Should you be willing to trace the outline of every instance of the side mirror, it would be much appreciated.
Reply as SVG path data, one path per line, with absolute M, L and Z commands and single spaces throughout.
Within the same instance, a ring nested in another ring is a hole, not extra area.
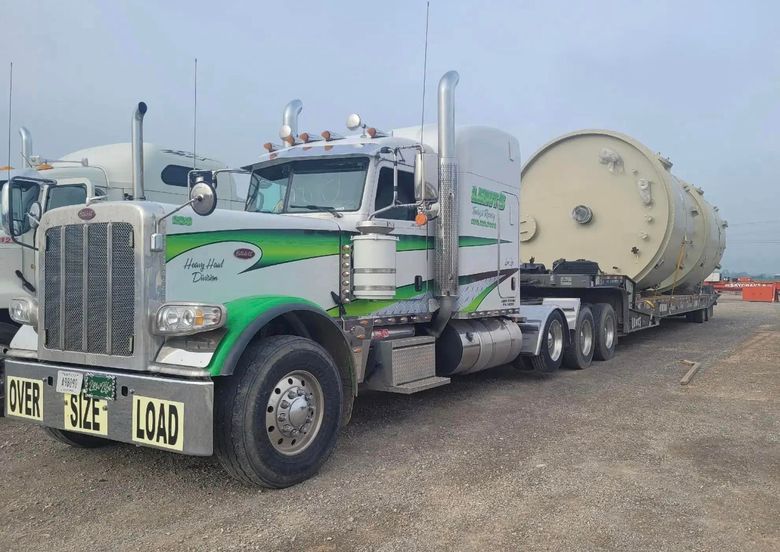
M 432 201 L 438 199 L 438 158 L 437 154 L 417 152 L 415 159 L 415 197 L 416 201 Z
M 1 217 L 3 230 L 9 237 L 13 237 L 16 235 L 14 231 L 15 229 L 11 219 L 13 210 L 12 208 L 11 195 L 12 179 L 2 186 L 1 200 L 2 210 Z
M 40 222 L 42 214 L 42 207 L 40 201 L 34 201 L 30 206 L 27 213 L 27 217 L 31 228 L 37 228 Z
M 190 200 L 193 211 L 200 216 L 207 216 L 213 213 L 217 205 L 217 194 L 212 183 L 205 181 L 198 181 L 190 188 Z

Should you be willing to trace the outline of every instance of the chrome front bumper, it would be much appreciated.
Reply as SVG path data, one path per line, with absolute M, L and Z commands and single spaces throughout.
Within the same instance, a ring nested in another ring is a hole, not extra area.
M 213 425 L 214 383 L 209 379 L 182 379 L 164 376 L 132 373 L 100 369 L 86 369 L 69 365 L 60 365 L 5 357 L 5 372 L 2 379 L 6 394 L 4 404 L 6 417 L 49 427 L 93 435 L 111 440 L 187 454 L 207 456 L 213 454 Z M 73 395 L 57 392 L 58 372 L 95 376 L 109 376 L 115 384 L 114 400 L 89 398 L 83 394 Z

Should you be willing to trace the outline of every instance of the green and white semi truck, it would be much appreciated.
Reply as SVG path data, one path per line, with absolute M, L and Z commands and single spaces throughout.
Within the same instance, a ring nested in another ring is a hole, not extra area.
M 354 399 L 362 389 L 409 394 L 448 384 L 451 377 L 517 361 L 545 370 L 558 368 L 579 308 L 579 299 L 556 298 L 521 306 L 519 274 L 519 207 L 520 155 L 515 137 L 490 127 L 455 127 L 454 91 L 459 75 L 449 71 L 438 86 L 438 125 L 385 132 L 369 127 L 356 115 L 349 116 L 348 127 L 360 133 L 344 138 L 326 130 L 320 137 L 298 132 L 294 115 L 282 129 L 285 147 L 269 146 L 260 161 L 242 169 L 252 175 L 244 213 L 217 209 L 218 182 L 230 172 L 202 171 L 191 174 L 190 201 L 179 206 L 149 201 L 102 201 L 44 212 L 37 227 L 37 294 L 12 301 L 11 314 L 22 325 L 6 357 L 6 416 L 41 425 L 54 437 L 73 446 L 94 447 L 117 441 L 193 455 L 217 455 L 228 473 L 247 482 L 273 487 L 289 486 L 312 476 L 332 452 L 340 427 L 349 421 Z M 143 197 L 143 147 L 134 139 L 134 197 Z M 11 234 L 14 215 L 5 200 L 4 227 Z M 26 179 L 16 179 L 7 189 L 24 185 Z M 135 113 L 135 125 L 141 126 L 144 113 Z

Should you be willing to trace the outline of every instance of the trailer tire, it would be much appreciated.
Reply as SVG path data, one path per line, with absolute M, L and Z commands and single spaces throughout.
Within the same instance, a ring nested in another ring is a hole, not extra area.
M 611 360 L 614 357 L 618 340 L 617 323 L 616 315 L 613 307 L 607 303 L 599 303 L 592 306 L 596 333 L 594 352 L 593 359 L 601 361 Z
M 114 441 L 94 436 L 70 431 L 47 427 L 43 427 L 44 432 L 54 439 L 60 442 L 76 448 L 97 448 L 114 444 Z
M 697 323 L 704 323 L 706 320 L 706 309 L 700 309 L 686 313 L 686 318 L 688 322 Z
M 534 372 L 543 373 L 551 373 L 557 371 L 562 364 L 566 342 L 565 335 L 567 325 L 564 317 L 560 312 L 554 311 L 547 320 L 543 329 L 543 337 L 539 355 L 527 357 Z
M 584 369 L 590 366 L 594 355 L 596 336 L 594 317 L 590 307 L 586 305 L 582 305 L 579 311 L 575 327 L 572 333 L 573 337 L 564 351 L 563 365 L 571 369 Z
M 289 487 L 313 476 L 327 459 L 335 447 L 341 419 L 343 397 L 342 384 L 335 362 L 325 349 L 312 340 L 296 336 L 283 335 L 268 337 L 252 342 L 240 359 L 233 374 L 217 380 L 215 394 L 215 453 L 226 471 L 235 478 L 249 484 L 277 488 Z

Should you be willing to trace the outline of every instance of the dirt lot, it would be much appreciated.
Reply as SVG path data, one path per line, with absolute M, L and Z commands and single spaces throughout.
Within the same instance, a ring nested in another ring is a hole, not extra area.
M 75 450 L 47 439 L 39 429 L 0 419 L 0 549 L 108 549 L 411 550 L 479 549 L 566 550 L 780 550 L 780 305 L 723 300 L 711 322 L 703 325 L 674 322 L 620 341 L 618 357 L 582 372 L 564 371 L 544 380 L 505 367 L 454 381 L 452 385 L 409 397 L 369 394 L 359 398 L 352 424 L 343 431 L 336 452 L 317 478 L 283 491 L 256 490 L 231 481 L 213 459 L 192 458 L 122 445 L 94 451 Z M 686 388 L 678 382 L 687 369 L 679 360 L 702 361 L 703 368 Z

